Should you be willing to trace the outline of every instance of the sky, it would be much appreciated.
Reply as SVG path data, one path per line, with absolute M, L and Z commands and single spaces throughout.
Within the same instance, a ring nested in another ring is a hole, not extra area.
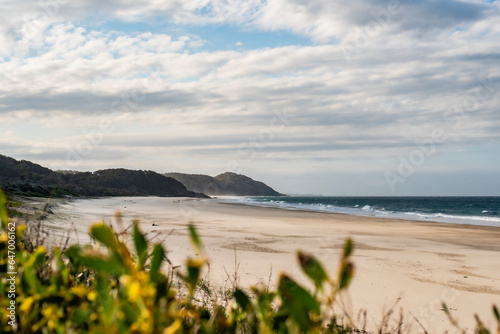
M 283 193 L 293 194 L 406 196 L 411 195 L 500 195 L 500 1 L 457 0 L 312 0 L 308 1 L 288 0 L 86 0 L 0 0 L 0 154 L 31 161 L 56 170 L 93 171 L 108 168 L 123 168 L 216 175 L 228 171 L 244 174 L 264 182 Z

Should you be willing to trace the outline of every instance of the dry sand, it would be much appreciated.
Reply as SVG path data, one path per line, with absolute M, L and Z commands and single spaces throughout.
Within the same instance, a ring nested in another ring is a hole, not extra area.
M 472 333 L 475 324 L 474 313 L 478 313 L 489 328 L 496 328 L 491 305 L 500 306 L 500 228 L 398 220 L 258 207 L 186 198 L 125 197 L 73 201 L 54 209 L 56 214 L 45 223 L 50 230 L 52 240 L 62 239 L 70 228 L 78 231 L 79 242 L 88 242 L 87 232 L 93 221 L 102 220 L 114 224 L 114 213 L 117 209 L 123 213 L 123 225 L 129 225 L 134 218 L 141 219 L 142 230 L 165 239 L 164 244 L 173 263 L 182 264 L 191 251 L 186 226 L 190 221 L 196 224 L 210 259 L 210 281 L 216 286 L 229 286 L 229 278 L 235 271 L 235 249 L 240 284 L 244 286 L 259 283 L 267 284 L 272 270 L 271 285 L 274 285 L 279 273 L 285 271 L 303 283 L 308 281 L 301 272 L 296 259 L 296 251 L 300 249 L 315 254 L 332 275 L 336 274 L 341 249 L 346 238 L 351 237 L 356 245 L 353 258 L 356 267 L 356 275 L 348 293 L 342 299 L 355 321 L 361 309 L 368 312 L 368 328 L 376 330 L 385 312 L 398 300 L 393 319 L 395 323 L 402 308 L 404 316 L 404 328 L 410 332 L 424 333 L 413 317 L 417 318 L 429 333 L 455 333 L 441 308 L 441 301 L 446 302 L 461 325 Z

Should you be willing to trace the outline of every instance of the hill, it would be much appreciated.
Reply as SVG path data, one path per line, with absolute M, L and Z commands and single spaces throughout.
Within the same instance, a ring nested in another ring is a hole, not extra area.
M 211 176 L 199 174 L 190 174 L 178 173 L 175 172 L 171 173 L 166 173 L 162 175 L 170 177 L 182 183 L 187 189 L 193 191 L 197 191 L 191 189 L 204 189 L 206 194 L 221 195 L 223 191 L 223 184 L 215 178 Z
M 208 197 L 202 194 L 187 190 L 183 184 L 176 180 L 151 171 L 119 169 L 109 169 L 92 172 L 62 172 L 54 171 L 28 161 L 18 161 L 12 158 L 0 155 L 0 185 L 6 192 L 17 195 L 50 197 L 48 196 L 61 197 L 66 195 L 79 196 L 155 196 L 178 197 Z
M 206 175 L 177 173 L 165 173 L 164 175 L 175 179 L 184 184 L 188 190 L 216 196 L 283 196 L 281 194 L 262 182 L 254 180 L 244 175 L 228 172 L 217 175 L 214 177 Z

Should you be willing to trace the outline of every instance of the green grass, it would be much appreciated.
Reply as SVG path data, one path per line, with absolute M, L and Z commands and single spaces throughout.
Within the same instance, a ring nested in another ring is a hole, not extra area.
M 15 198 L 9 197 L 7 197 L 7 201 L 6 205 L 8 209 L 10 209 L 20 207 L 24 204 L 19 200 Z

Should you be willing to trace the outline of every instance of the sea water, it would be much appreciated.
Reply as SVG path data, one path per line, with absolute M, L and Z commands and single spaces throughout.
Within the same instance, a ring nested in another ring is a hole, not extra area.
M 317 196 L 286 196 L 281 197 L 237 197 L 220 199 L 220 201 L 238 202 L 252 205 L 276 207 L 292 210 L 303 210 L 349 214 L 354 215 L 393 218 L 412 220 L 429 221 L 462 224 L 493 226 L 500 227 L 500 197 L 339 197 Z

